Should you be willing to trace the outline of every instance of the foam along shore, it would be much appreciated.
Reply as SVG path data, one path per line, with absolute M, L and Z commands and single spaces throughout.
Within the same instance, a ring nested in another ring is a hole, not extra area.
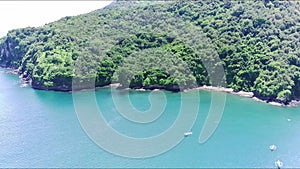
M 16 69 L 10 68 L 6 68 L 0 65 L 0 68 L 5 70 L 5 72 L 9 74 L 13 74 L 18 75 L 18 70 Z
M 215 91 L 224 92 L 237 95 L 241 96 L 246 97 L 252 98 L 254 95 L 254 93 L 252 92 L 248 92 L 242 91 L 236 92 L 231 88 L 220 87 L 208 86 L 204 85 L 204 86 L 199 87 L 196 89 L 200 90 Z
M 285 104 L 273 101 L 269 101 L 261 99 L 257 97 L 255 97 L 253 92 L 248 92 L 242 91 L 236 92 L 231 88 L 220 87 L 208 86 L 205 85 L 197 88 L 199 90 L 213 91 L 224 92 L 240 96 L 245 97 L 251 98 L 256 101 L 264 102 L 275 106 L 296 106 L 300 105 L 300 100 L 293 100 L 288 104 L 287 105 Z
M 186 92 L 194 90 L 199 90 L 212 91 L 223 92 L 236 95 L 243 97 L 251 98 L 256 101 L 264 102 L 275 106 L 296 106 L 300 105 L 300 100 L 292 100 L 288 105 L 281 103 L 273 101 L 269 101 L 261 99 L 257 97 L 255 97 L 253 92 L 249 92 L 241 91 L 236 92 L 231 88 L 222 87 L 208 86 L 205 85 L 203 86 L 191 89 L 186 89 L 182 91 L 185 92 Z M 120 87 L 120 85 L 119 83 L 115 83 L 107 86 L 108 87 L 110 86 L 116 88 Z M 140 91 L 149 91 L 150 89 L 141 88 L 133 89 L 133 90 Z M 165 89 L 155 89 L 151 91 L 158 91 L 163 90 Z M 128 90 L 130 88 L 124 88 Z

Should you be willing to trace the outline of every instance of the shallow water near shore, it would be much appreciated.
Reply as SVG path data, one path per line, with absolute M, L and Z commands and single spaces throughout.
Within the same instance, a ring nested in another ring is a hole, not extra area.
M 96 145 L 87 135 L 80 126 L 73 104 L 72 93 L 34 90 L 29 87 L 22 88 L 17 75 L 5 73 L 5 69 L 0 69 L 0 168 L 25 167 L 29 168 L 36 167 L 42 168 L 61 167 L 83 167 L 116 168 L 132 167 L 145 168 L 171 167 L 176 168 L 205 168 L 209 167 L 236 168 L 275 168 L 274 162 L 279 159 L 284 163 L 284 168 L 300 168 L 300 107 L 279 107 L 255 101 L 251 99 L 228 94 L 222 120 L 217 129 L 207 142 L 200 144 L 198 138 L 211 104 L 211 91 L 200 91 L 200 107 L 197 119 L 192 129 L 193 133 L 170 151 L 155 157 L 142 159 L 135 159 L 120 157 L 105 151 Z M 96 90 L 96 97 L 99 107 L 110 126 L 123 134 L 134 137 L 147 137 L 160 134 L 170 127 L 178 115 L 181 97 L 179 93 L 164 92 L 167 102 L 164 112 L 155 122 L 148 124 L 137 124 L 128 121 L 118 114 L 111 96 L 110 87 Z M 132 105 L 139 110 L 146 111 L 151 105 L 148 99 L 151 92 L 147 91 L 130 91 L 130 97 Z M 273 144 L 277 145 L 277 150 L 271 152 L 268 147 Z M 78 93 L 84 97 L 91 91 L 83 91 Z M 198 91 L 189 91 L 191 97 L 197 97 L 192 94 Z

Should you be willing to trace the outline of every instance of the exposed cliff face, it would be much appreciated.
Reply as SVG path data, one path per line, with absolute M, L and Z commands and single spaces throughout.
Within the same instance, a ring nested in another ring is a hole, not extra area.
M 8 32 L 7 36 L 1 39 L 0 42 L 0 66 L 4 67 L 9 68 L 17 69 L 17 71 L 20 75 L 21 79 L 27 82 L 31 82 L 31 72 L 26 71 L 23 67 L 24 65 L 24 58 L 29 49 L 31 44 L 35 41 L 35 38 L 31 38 L 31 40 L 26 39 L 33 34 L 36 30 L 36 28 L 25 28 L 23 29 L 19 29 L 13 30 Z
M 59 91 L 63 91 L 67 92 L 68 91 L 72 91 L 72 83 L 71 85 L 72 79 L 68 80 L 65 80 L 61 83 L 56 83 L 56 85 L 54 86 L 47 86 L 38 81 L 33 78 L 33 81 L 32 79 L 31 84 L 32 88 L 42 90 L 48 90 Z M 87 88 L 81 88 L 77 90 L 85 89 Z
M 45 64 L 42 58 L 48 57 L 42 52 L 48 51 L 47 54 L 52 53 L 55 47 L 46 45 L 47 41 L 52 37 L 56 38 L 54 30 L 41 28 L 26 28 L 22 29 L 18 29 L 10 31 L 5 38 L 0 39 L 0 66 L 10 68 L 17 69 L 20 76 L 24 81 L 31 82 L 31 86 L 36 89 L 50 90 L 69 91 L 71 90 L 71 83 L 72 81 L 70 77 L 68 78 L 60 76 L 50 79 L 51 83 L 44 83 L 41 79 L 42 73 L 46 70 L 40 70 L 40 65 Z M 62 46 L 63 41 L 53 45 Z M 49 61 L 54 63 L 54 60 Z M 57 56 L 62 57 L 61 55 Z
M 0 41 L 0 65 L 11 68 L 17 69 L 21 67 L 24 57 L 28 51 L 30 47 L 30 45 L 34 43 L 35 42 L 37 38 L 32 35 L 36 33 L 37 29 L 28 27 L 28 28 L 19 29 L 13 30 L 8 32 L 7 36 L 2 38 Z M 23 73 L 25 71 L 20 70 L 21 72 L 19 73 Z
M 14 39 L 13 39 L 10 37 L 6 37 L 4 42 L 0 45 L 0 64 L 5 67 L 13 68 L 17 69 L 19 66 L 24 55 L 26 51 L 20 51 L 19 47 L 19 43 Z

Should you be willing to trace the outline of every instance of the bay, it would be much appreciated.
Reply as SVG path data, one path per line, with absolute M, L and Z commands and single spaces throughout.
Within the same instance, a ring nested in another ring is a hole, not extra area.
M 271 168 L 275 167 L 274 163 L 277 159 L 282 160 L 285 168 L 300 168 L 300 107 L 278 107 L 255 101 L 251 99 L 228 94 L 222 119 L 217 129 L 207 142 L 200 144 L 198 138 L 211 104 L 211 92 L 201 91 L 200 96 L 199 109 L 198 115 L 192 130 L 193 134 L 181 141 L 177 146 L 162 154 L 151 158 L 135 159 L 118 156 L 105 151 L 91 140 L 81 127 L 73 103 L 72 92 L 61 92 L 34 90 L 29 87 L 22 88 L 17 75 L 10 74 L 4 69 L 0 69 L 0 168 L 22 167 L 31 168 L 75 167 L 120 168 L 129 167 L 148 168 L 195 168 L 219 167 L 226 168 Z M 168 129 L 176 119 L 180 109 L 181 93 L 164 92 L 167 102 L 164 112 L 158 119 L 148 124 L 138 124 L 128 121 L 118 113 L 112 98 L 112 92 L 121 92 L 106 88 L 96 90 L 96 99 L 99 107 L 108 124 L 117 131 L 125 135 L 142 138 L 158 135 Z M 151 92 L 129 91 L 130 102 L 137 110 L 144 111 L 150 108 L 149 96 L 156 93 Z M 192 100 L 197 100 L 197 95 L 191 91 L 188 97 Z M 268 147 L 273 144 L 277 145 L 277 150 L 271 152 Z M 77 92 L 84 98 L 90 91 Z

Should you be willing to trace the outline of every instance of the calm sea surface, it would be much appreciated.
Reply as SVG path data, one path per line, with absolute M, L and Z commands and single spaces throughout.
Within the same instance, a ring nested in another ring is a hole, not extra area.
M 250 99 L 228 94 L 222 120 L 217 129 L 207 142 L 200 144 L 198 138 L 209 110 L 211 99 L 211 92 L 200 92 L 200 107 L 197 119 L 192 129 L 193 133 L 174 148 L 161 155 L 150 158 L 140 159 L 134 159 L 117 156 L 102 149 L 90 139 L 81 127 L 73 104 L 72 93 L 34 90 L 29 87 L 22 88 L 17 75 L 8 74 L 4 69 L 0 69 L 0 167 L 38 167 L 42 168 L 57 167 L 99 167 L 112 168 L 137 167 L 141 168 L 150 167 L 187 168 L 216 167 L 231 167 L 248 168 L 252 167 L 269 168 L 275 168 L 274 161 L 281 160 L 286 168 L 300 168 L 300 107 L 278 107 L 254 101 Z M 97 89 L 96 94 L 97 102 L 108 124 L 116 130 L 125 135 L 144 138 L 157 135 L 169 128 L 177 117 L 181 98 L 179 93 L 165 92 L 167 103 L 163 113 L 157 120 L 149 124 L 136 124 L 125 119 L 117 112 L 112 99 L 111 89 Z M 130 91 L 130 99 L 132 104 L 136 109 L 144 111 L 150 108 L 149 96 L 150 92 L 144 92 Z M 277 150 L 272 152 L 268 149 L 271 144 L 277 145 Z M 81 93 L 84 97 L 89 91 L 76 93 L 78 97 Z M 199 97 L 191 92 L 189 98 Z

